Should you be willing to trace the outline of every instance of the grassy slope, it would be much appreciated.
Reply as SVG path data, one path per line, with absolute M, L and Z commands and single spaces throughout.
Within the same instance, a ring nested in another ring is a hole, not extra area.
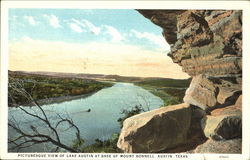
M 164 102 L 164 106 L 171 105 L 175 104 L 182 103 L 185 92 L 188 87 L 190 83 L 191 79 L 186 79 L 182 80 L 178 79 L 165 79 L 161 78 L 163 79 L 153 79 L 136 82 L 135 84 L 144 88 L 148 90 L 155 95 L 161 98 Z
M 46 76 L 27 74 L 22 74 L 13 72 L 9 72 L 9 84 L 14 83 L 21 80 L 22 81 L 22 85 L 28 93 L 30 93 L 35 100 L 65 96 L 71 96 L 82 95 L 92 93 L 97 91 L 105 87 L 111 87 L 112 85 L 111 83 L 97 82 L 99 81 L 70 78 L 59 78 L 50 76 Z M 16 103 L 20 105 L 29 103 L 25 97 L 19 94 L 12 89 L 12 87 L 9 87 L 8 90 L 10 94 L 15 99 Z M 13 100 L 9 97 L 9 103 L 10 107 L 13 103 Z

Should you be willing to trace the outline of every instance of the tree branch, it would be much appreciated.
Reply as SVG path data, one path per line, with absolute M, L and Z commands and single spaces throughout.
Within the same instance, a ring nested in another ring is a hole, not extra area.
M 17 149 L 17 152 L 18 151 L 23 148 L 31 147 L 33 145 L 42 143 L 46 143 L 50 142 L 56 146 L 57 146 L 56 151 L 57 151 L 59 147 L 71 152 L 79 152 L 75 149 L 62 143 L 59 135 L 57 129 L 62 123 L 65 123 L 69 125 L 68 129 L 73 128 L 71 127 L 75 128 L 76 132 L 76 136 L 77 140 L 81 141 L 80 132 L 79 128 L 74 124 L 73 120 L 68 118 L 64 118 L 59 114 L 56 115 L 61 119 L 55 123 L 55 127 L 51 124 L 49 119 L 42 107 L 38 104 L 36 100 L 33 99 L 32 95 L 25 90 L 23 83 L 25 83 L 21 81 L 17 81 L 11 80 L 15 82 L 13 83 L 9 83 L 9 87 L 13 89 L 16 93 L 20 94 L 26 98 L 27 100 L 32 102 L 38 109 L 41 113 L 42 114 L 41 116 L 36 112 L 33 113 L 25 109 L 25 107 L 22 107 L 16 104 L 15 105 L 22 111 L 26 114 L 37 119 L 47 125 L 49 130 L 55 135 L 55 139 L 49 135 L 40 133 L 37 127 L 30 125 L 30 130 L 31 128 L 32 132 L 25 132 L 24 129 L 20 128 L 18 121 L 12 116 L 12 120 L 9 119 L 8 126 L 15 130 L 19 135 L 13 139 L 8 138 L 8 143 L 14 145 L 13 147 L 9 148 L 10 149 Z M 14 96 L 13 98 L 11 94 L 9 94 L 9 98 L 11 98 L 13 102 L 16 102 Z M 35 84 L 32 89 L 33 90 L 35 86 Z

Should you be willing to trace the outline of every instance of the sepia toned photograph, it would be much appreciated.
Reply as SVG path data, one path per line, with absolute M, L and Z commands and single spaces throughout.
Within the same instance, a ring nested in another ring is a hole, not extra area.
M 81 154 L 83 158 L 93 158 L 93 154 L 104 154 L 102 158 L 145 159 L 143 158 L 160 159 L 182 158 L 187 159 L 189 155 L 204 154 L 223 155 L 228 159 L 227 155 L 242 156 L 243 152 L 243 109 L 242 105 L 243 61 L 243 9 L 200 9 L 128 8 L 52 8 L 12 7 L 7 10 L 8 47 L 6 56 L 7 64 L 5 72 L 7 76 L 6 91 L 6 114 L 7 154 L 17 154 L 17 158 L 44 158 L 42 153 L 49 153 L 46 158 L 57 158 L 48 156 L 53 153 L 57 154 L 61 153 L 64 158 L 74 158 Z M 1 99 L 1 112 L 4 106 Z M 66 157 L 62 154 L 72 155 Z

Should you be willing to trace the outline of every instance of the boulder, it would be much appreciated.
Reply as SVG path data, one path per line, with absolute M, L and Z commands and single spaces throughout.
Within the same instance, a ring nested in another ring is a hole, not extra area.
M 202 121 L 202 126 L 205 136 L 216 140 L 226 139 L 241 138 L 242 136 L 242 110 L 236 105 L 233 105 L 222 108 L 219 108 L 212 111 L 211 115 L 207 115 Z
M 191 122 L 192 112 L 190 105 L 184 103 L 182 104 L 164 107 L 147 112 L 142 113 L 129 118 L 124 121 L 123 125 L 117 145 L 121 149 L 125 152 L 130 153 L 138 153 L 159 152 L 166 149 L 175 147 L 179 145 L 187 143 L 188 139 L 188 135 L 190 127 Z
M 211 110 L 211 115 L 213 116 L 228 115 L 236 115 L 241 116 L 242 114 L 242 108 L 241 104 L 236 103 L 235 105 L 232 105 L 220 108 L 217 108 L 212 111 Z
M 234 88 L 224 87 L 219 87 L 219 93 L 218 91 L 217 101 L 221 104 L 227 103 L 228 104 L 234 104 L 238 97 L 241 92 L 240 90 Z
M 211 107 L 215 105 L 216 105 L 217 101 L 216 97 L 217 95 L 217 89 L 214 85 L 213 82 L 206 78 L 207 77 L 203 75 L 194 76 L 189 87 L 186 91 L 186 93 L 184 97 L 184 102 L 190 104 L 201 107 L 202 109 L 206 109 L 207 107 Z
M 242 136 L 242 120 L 241 116 L 237 115 L 223 115 L 219 116 L 207 116 L 207 117 L 203 119 L 202 125 L 204 132 L 205 136 L 216 140 L 226 139 L 241 138 Z
M 236 101 L 241 94 L 241 84 L 240 84 L 235 80 L 239 77 L 235 76 L 229 77 L 213 77 L 205 75 L 197 75 L 199 76 L 194 76 L 189 87 L 186 91 L 186 93 L 183 99 L 185 103 L 188 103 L 199 107 L 205 110 L 205 109 L 209 109 L 209 110 L 219 105 L 223 105 L 224 103 L 224 106 L 232 105 L 236 103 Z
M 196 149 L 188 153 L 217 153 L 224 154 L 222 153 L 229 154 L 241 154 L 242 152 L 242 139 L 235 139 L 229 140 L 217 141 L 210 139 L 204 143 L 198 146 Z

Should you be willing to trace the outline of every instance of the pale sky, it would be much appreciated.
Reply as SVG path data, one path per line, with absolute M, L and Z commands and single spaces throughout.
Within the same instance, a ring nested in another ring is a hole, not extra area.
M 162 29 L 154 24 L 134 10 L 113 10 L 109 9 L 103 10 L 93 10 L 79 9 L 75 10 L 69 9 L 9 9 L 9 70 L 36 71 L 64 72 L 79 73 L 108 74 L 115 74 L 125 76 L 160 77 L 175 78 L 186 78 L 189 76 L 181 71 L 181 67 L 173 63 L 171 59 L 166 55 L 171 49 L 161 34 Z

